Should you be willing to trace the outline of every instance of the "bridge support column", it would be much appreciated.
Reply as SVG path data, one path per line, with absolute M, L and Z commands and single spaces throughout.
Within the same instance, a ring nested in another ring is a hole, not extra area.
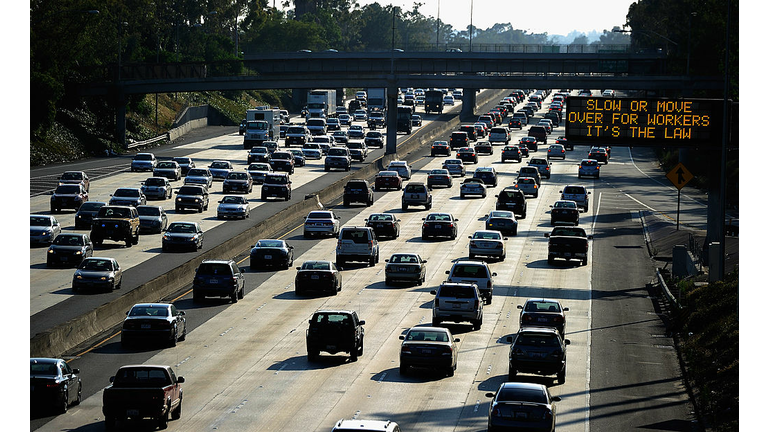
M 460 121 L 465 122 L 474 120 L 476 117 L 475 113 L 477 89 L 469 89 L 465 88 L 462 98 L 462 106 L 460 116 Z
M 126 150 L 126 107 L 127 103 L 125 94 L 122 91 L 122 89 L 118 89 L 115 99 L 114 98 L 116 111 L 115 120 L 115 141 Z
M 397 151 L 397 101 L 398 89 L 395 85 L 393 79 L 388 83 L 387 90 L 386 135 L 386 147 L 385 154 L 395 154 Z

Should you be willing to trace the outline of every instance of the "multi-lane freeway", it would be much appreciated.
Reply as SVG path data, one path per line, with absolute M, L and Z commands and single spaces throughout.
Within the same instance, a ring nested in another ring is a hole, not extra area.
M 673 215 L 677 197 L 661 179 L 651 150 L 615 147 L 598 180 L 577 179 L 577 164 L 589 150 L 579 145 L 562 162 L 554 160 L 552 179 L 544 179 L 539 198 L 529 199 L 528 216 L 520 221 L 518 235 L 507 239 L 507 260 L 489 263 L 495 277 L 494 303 L 486 306 L 483 327 L 473 332 L 470 325 L 448 325 L 460 339 L 457 371 L 453 378 L 418 370 L 403 377 L 399 372 L 399 337 L 407 328 L 431 323 L 431 290 L 443 280 L 453 261 L 467 256 L 468 236 L 484 226 L 484 216 L 494 208 L 493 193 L 513 183 L 521 163 L 501 163 L 499 146 L 491 156 L 481 156 L 477 166 L 494 166 L 499 173 L 499 185 L 485 198 L 459 198 L 458 181 L 449 189 L 435 188 L 432 211 L 447 211 L 459 219 L 457 241 L 421 241 L 421 220 L 427 210 L 400 210 L 401 191 L 377 192 L 372 207 L 326 203 L 340 215 L 343 225 L 362 225 L 368 213 L 388 211 L 401 218 L 401 237 L 380 242 L 382 260 L 395 252 L 415 252 L 428 259 L 426 284 L 419 286 L 384 286 L 383 262 L 372 267 L 359 266 L 343 270 L 343 290 L 336 296 L 296 297 L 292 291 L 296 270 L 250 271 L 247 249 L 234 258 L 246 271 L 246 297 L 235 304 L 215 300 L 194 304 L 188 287 L 167 300 L 186 312 L 190 333 L 174 348 L 145 347 L 122 349 L 117 328 L 67 358 L 82 371 L 84 401 L 63 415 L 31 419 L 31 430 L 102 430 L 101 390 L 120 365 L 140 363 L 169 364 L 185 379 L 182 418 L 169 423 L 170 430 L 189 431 L 328 431 L 340 418 L 391 419 L 407 431 L 480 431 L 486 428 L 489 399 L 484 395 L 506 380 L 510 337 L 518 330 L 518 305 L 532 297 L 556 298 L 569 308 L 567 379 L 562 385 L 552 377 L 520 375 L 519 380 L 546 384 L 563 401 L 556 403 L 558 431 L 693 430 L 694 414 L 681 378 L 673 342 L 664 328 L 654 291 L 648 288 L 653 269 L 644 245 L 638 211 L 650 209 Z M 69 288 L 73 269 L 45 269 L 45 248 L 30 249 L 30 305 L 31 335 L 122 293 L 73 296 Z M 548 213 L 564 184 L 586 184 L 592 194 L 589 211 L 581 214 L 581 223 L 593 237 L 588 265 L 547 265 L 547 234 L 551 229 Z M 319 361 L 308 363 L 304 335 L 313 311 L 323 308 L 354 309 L 366 323 L 365 351 L 355 363 L 343 355 L 322 355 Z M 106 244 L 96 255 L 114 256 L 125 267 L 143 269 L 123 285 L 129 288 L 190 258 L 188 253 L 160 253 L 160 235 L 146 235 L 134 248 Z M 185 154 L 206 165 L 212 159 L 227 159 L 244 168 L 242 138 L 235 133 L 174 148 L 174 156 Z M 312 259 L 334 259 L 335 239 L 303 239 L 300 224 L 280 235 L 295 247 L 296 264 Z M 206 242 L 216 242 L 239 231 L 248 221 L 217 221 L 213 204 L 207 213 L 170 214 L 172 220 L 198 220 L 213 234 Z M 125 172 L 95 180 L 91 188 L 91 200 L 105 201 L 118 186 L 135 185 L 149 175 Z M 311 162 L 292 176 L 294 189 L 316 190 L 344 173 L 323 173 L 321 163 Z M 430 157 L 426 148 L 409 156 L 414 172 L 413 180 L 426 180 L 426 171 L 440 167 L 444 157 Z M 705 202 L 683 200 L 687 218 L 705 220 Z M 281 202 L 263 203 L 254 198 L 251 219 L 264 217 Z M 30 211 L 47 213 L 47 195 L 30 198 Z M 67 229 L 71 229 L 72 213 L 57 215 Z M 154 427 L 154 423 L 128 425 L 125 430 Z M 513 130 L 513 143 L 527 134 Z M 213 193 L 217 202 L 222 188 L 217 183 Z M 425 116 L 425 129 L 437 116 Z M 552 136 L 564 135 L 562 126 Z

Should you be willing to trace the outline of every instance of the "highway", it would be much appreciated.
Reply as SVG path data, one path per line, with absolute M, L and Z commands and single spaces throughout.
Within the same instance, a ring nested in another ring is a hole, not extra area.
M 486 306 L 483 327 L 474 332 L 469 325 L 447 325 L 460 339 L 457 375 L 447 378 L 423 370 L 401 376 L 398 370 L 399 336 L 409 327 L 431 323 L 432 295 L 428 292 L 442 281 L 452 262 L 467 255 L 467 236 L 484 227 L 484 215 L 494 208 L 493 193 L 512 183 L 521 164 L 500 162 L 500 147 L 490 156 L 481 156 L 478 166 L 494 166 L 499 172 L 499 186 L 490 190 L 489 197 L 460 199 L 457 180 L 450 189 L 435 188 L 432 211 L 449 211 L 460 220 L 457 241 L 421 241 L 421 220 L 427 210 L 400 211 L 400 192 L 378 192 L 372 207 L 333 205 L 345 225 L 361 224 L 369 213 L 389 211 L 401 217 L 401 237 L 380 242 L 382 262 L 373 267 L 359 266 L 343 271 L 344 289 L 336 297 L 296 297 L 292 291 L 295 269 L 273 272 L 247 272 L 246 297 L 235 305 L 215 300 L 193 305 L 188 289 L 171 300 L 186 313 L 191 332 L 177 347 L 122 350 L 117 333 L 107 334 L 97 345 L 73 357 L 69 365 L 83 370 L 84 401 L 64 415 L 33 419 L 30 428 L 41 431 L 102 430 L 101 390 L 119 365 L 135 363 L 169 364 L 186 379 L 182 418 L 169 423 L 169 430 L 273 431 L 327 431 L 341 418 L 392 419 L 406 431 L 485 431 L 489 399 L 485 395 L 506 380 L 509 345 L 505 338 L 518 330 L 518 304 L 531 297 L 557 298 L 570 309 L 566 336 L 569 340 L 566 384 L 556 384 L 554 377 L 520 376 L 519 380 L 546 383 L 553 394 L 563 398 L 557 405 L 558 431 L 607 431 L 654 428 L 691 431 L 692 410 L 682 383 L 671 339 L 664 331 L 655 294 L 645 287 L 653 273 L 644 245 L 638 211 L 651 209 L 674 216 L 677 196 L 661 181 L 650 150 L 614 147 L 610 162 L 602 168 L 600 180 L 576 180 L 577 164 L 589 149 L 577 145 L 564 162 L 553 161 L 553 178 L 544 180 L 539 198 L 529 200 L 528 217 L 520 221 L 519 235 L 507 239 L 507 260 L 489 263 L 496 275 L 494 303 Z M 594 237 L 587 266 L 546 264 L 547 244 L 543 234 L 550 231 L 549 209 L 564 185 L 571 183 L 586 184 L 592 193 L 589 211 L 581 214 L 581 223 Z M 304 334 L 310 315 L 320 308 L 354 309 L 366 322 L 365 353 L 353 364 L 346 356 L 322 354 L 319 362 L 307 362 Z M 44 248 L 30 249 L 30 317 L 47 310 L 76 306 L 68 288 L 73 269 L 44 270 Z M 424 286 L 384 286 L 383 260 L 395 252 L 416 252 L 430 261 Z M 242 165 L 244 152 L 237 134 L 186 145 L 182 150 L 199 162 L 225 158 Z M 335 239 L 303 240 L 300 224 L 281 236 L 295 247 L 297 264 L 310 259 L 334 259 Z M 159 254 L 159 236 L 146 236 L 135 248 L 105 247 L 123 266 L 134 267 Z M 138 182 L 145 174 L 123 173 L 98 180 L 91 188 L 91 200 L 105 200 L 115 187 Z M 426 149 L 412 156 L 415 180 L 426 180 L 426 171 L 440 167 L 443 157 L 430 157 Z M 173 215 L 170 220 L 201 220 L 206 231 L 220 224 L 241 223 L 215 221 L 213 200 L 208 213 Z M 694 224 L 706 220 L 706 202 L 685 199 L 686 214 Z M 319 185 L 312 163 L 293 176 L 294 187 Z M 30 198 L 31 212 L 47 212 L 47 196 Z M 247 250 L 234 259 L 248 270 Z M 151 428 L 149 421 L 123 429 Z M 187 254 L 172 254 L 168 266 Z M 514 129 L 512 142 L 527 134 Z M 560 126 L 551 136 L 565 134 Z M 88 299 L 91 305 L 106 301 Z

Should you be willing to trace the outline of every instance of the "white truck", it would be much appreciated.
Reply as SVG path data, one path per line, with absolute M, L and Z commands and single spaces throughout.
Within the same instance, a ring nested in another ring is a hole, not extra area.
M 255 109 L 250 109 L 246 111 L 246 127 L 244 135 L 243 147 L 248 150 L 255 145 L 259 145 L 265 141 L 277 141 L 279 138 L 279 131 L 281 120 L 280 110 L 267 107 L 262 107 Z
M 308 92 L 307 99 L 307 119 L 314 118 L 326 118 L 334 116 L 336 113 L 337 100 L 336 99 L 336 90 L 322 90 L 312 90 Z

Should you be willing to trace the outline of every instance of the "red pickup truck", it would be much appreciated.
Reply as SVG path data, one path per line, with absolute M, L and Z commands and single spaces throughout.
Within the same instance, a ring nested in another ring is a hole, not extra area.
M 180 384 L 184 382 L 184 377 L 176 376 L 171 366 L 153 365 L 127 365 L 119 368 L 115 376 L 110 378 L 111 384 L 103 390 L 103 406 L 102 410 L 105 417 L 105 425 L 107 429 L 113 429 L 118 420 L 150 418 L 156 419 L 161 430 L 167 428 L 169 416 L 175 420 L 181 417 L 182 397 L 182 388 Z

